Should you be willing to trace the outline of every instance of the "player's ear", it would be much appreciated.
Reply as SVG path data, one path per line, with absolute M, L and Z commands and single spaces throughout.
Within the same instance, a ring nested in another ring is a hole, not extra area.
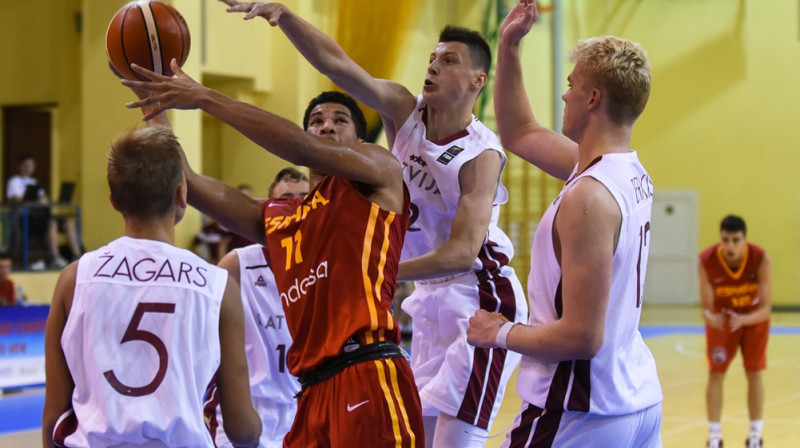
M 591 110 L 597 107 L 598 107 L 601 102 L 602 96 L 601 92 L 599 90 L 595 88 L 596 89 L 592 89 L 589 99 L 588 107 L 590 111 Z
M 176 203 L 180 208 L 184 209 L 188 207 L 187 194 L 188 196 L 188 187 L 186 179 L 182 175 L 182 180 L 177 189 L 176 190 Z
M 472 83 L 472 87 L 476 90 L 480 91 L 488 82 L 488 76 L 482 71 L 479 70 L 475 72 L 475 76 Z

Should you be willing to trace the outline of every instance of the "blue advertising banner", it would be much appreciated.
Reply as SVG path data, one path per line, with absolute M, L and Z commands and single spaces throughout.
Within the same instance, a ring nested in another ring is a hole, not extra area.
M 43 384 L 45 380 L 44 340 L 46 321 L 49 310 L 49 305 L 37 305 L 35 306 L 22 306 L 0 307 L 0 388 L 8 388 Z

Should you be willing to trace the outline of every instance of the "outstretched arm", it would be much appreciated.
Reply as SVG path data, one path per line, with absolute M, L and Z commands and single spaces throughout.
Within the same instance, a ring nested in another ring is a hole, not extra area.
M 219 0 L 229 6 L 228 12 L 243 12 L 245 20 L 262 17 L 272 26 L 278 26 L 297 49 L 314 67 L 350 95 L 359 101 L 378 112 L 384 118 L 384 124 L 395 130 L 400 127 L 416 106 L 416 99 L 403 85 L 386 80 L 374 78 L 347 55 L 338 43 L 305 20 L 295 14 L 284 5 L 276 2 L 240 2 L 233 0 Z
M 122 80 L 123 85 L 151 92 L 149 97 L 127 104 L 129 108 L 148 106 L 153 110 L 143 118 L 148 120 L 167 109 L 201 109 L 230 125 L 254 142 L 277 156 L 296 165 L 306 166 L 316 171 L 349 179 L 386 192 L 373 199 L 381 206 L 393 211 L 401 211 L 403 207 L 403 193 L 402 168 L 398 160 L 388 151 L 376 145 L 363 143 L 347 144 L 337 141 L 312 135 L 290 121 L 272 113 L 226 96 L 219 92 L 201 85 L 184 73 L 173 59 L 172 68 L 176 75 L 170 79 L 134 65 L 133 70 L 151 80 L 147 82 Z M 186 179 L 192 181 L 199 178 L 190 172 Z M 194 193 L 189 198 L 191 205 L 199 206 L 192 202 Z M 195 184 L 190 182 L 190 192 Z M 204 190 L 204 195 L 214 191 Z
M 577 144 L 569 139 L 541 125 L 535 118 L 525 92 L 519 50 L 521 40 L 530 30 L 538 15 L 534 0 L 522 0 L 509 13 L 500 26 L 496 73 L 494 92 L 494 104 L 497 124 L 502 144 L 508 150 L 538 167 L 549 174 L 565 181 L 577 163 Z
M 187 180 L 188 187 L 188 201 L 191 205 L 212 218 L 223 226 L 231 231 L 258 243 L 265 244 L 265 233 L 261 202 L 218 180 L 195 172 L 190 165 L 182 147 L 181 152 L 184 174 Z M 133 86 L 129 86 L 139 99 L 144 119 L 149 126 L 161 126 L 171 128 L 171 124 L 163 108 L 159 108 L 156 104 L 145 101 L 154 93 L 149 90 Z

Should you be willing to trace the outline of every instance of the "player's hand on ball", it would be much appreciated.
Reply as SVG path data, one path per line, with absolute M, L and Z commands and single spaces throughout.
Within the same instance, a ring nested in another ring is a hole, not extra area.
M 149 81 L 137 81 L 122 79 L 122 84 L 133 89 L 140 96 L 140 100 L 125 104 L 129 108 L 138 108 L 149 105 L 149 112 L 143 116 L 143 121 L 148 121 L 167 109 L 195 109 L 199 107 L 199 101 L 203 93 L 208 89 L 197 82 L 183 72 L 174 58 L 171 62 L 171 67 L 175 74 L 175 77 L 166 77 L 136 65 L 132 65 L 132 70 Z M 149 96 L 142 98 L 140 92 L 148 92 Z

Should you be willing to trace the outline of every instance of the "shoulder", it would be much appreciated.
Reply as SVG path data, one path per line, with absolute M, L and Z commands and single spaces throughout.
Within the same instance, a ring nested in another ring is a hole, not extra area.
M 75 290 L 79 261 L 75 261 L 62 270 L 60 274 L 54 289 L 53 298 L 51 302 L 51 307 L 64 310 L 64 315 L 68 315 L 71 308 Z
M 615 198 L 604 184 L 596 178 L 589 176 L 584 176 L 573 181 L 573 185 L 562 194 L 558 215 L 568 213 L 571 219 L 584 220 L 604 219 L 621 220 L 621 210 Z
M 758 264 L 762 263 L 766 258 L 768 262 L 768 257 L 764 249 L 757 245 L 748 242 L 748 250 L 753 261 Z
M 704 262 L 711 258 L 713 254 L 715 254 L 719 245 L 715 244 L 708 247 L 699 254 L 699 256 L 700 260 Z

